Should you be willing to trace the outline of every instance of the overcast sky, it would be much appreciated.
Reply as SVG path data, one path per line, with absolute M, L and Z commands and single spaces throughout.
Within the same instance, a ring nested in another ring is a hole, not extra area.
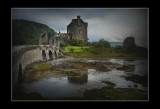
M 94 41 L 98 41 L 99 39 L 103 38 L 108 41 L 113 42 L 123 42 L 126 37 L 131 35 L 131 32 L 135 38 L 136 44 L 140 46 L 147 47 L 148 39 L 148 32 L 149 34 L 148 27 L 148 9 L 146 8 L 138 8 L 140 9 L 132 8 L 134 9 L 128 8 L 60 8 L 12 8 L 12 18 L 17 19 L 24 19 L 41 23 L 48 25 L 51 28 L 57 32 L 59 32 L 59 30 L 64 33 L 67 33 L 67 26 L 71 21 L 72 19 L 76 19 L 79 14 L 84 22 L 88 22 L 88 37 L 90 42 Z

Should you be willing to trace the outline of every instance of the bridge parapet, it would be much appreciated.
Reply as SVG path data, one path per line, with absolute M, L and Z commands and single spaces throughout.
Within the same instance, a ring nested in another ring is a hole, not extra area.
M 16 52 L 22 51 L 26 49 L 30 49 L 28 50 L 33 49 L 34 49 L 40 46 L 38 45 L 23 45 L 19 46 L 13 46 L 12 49 L 12 54 Z

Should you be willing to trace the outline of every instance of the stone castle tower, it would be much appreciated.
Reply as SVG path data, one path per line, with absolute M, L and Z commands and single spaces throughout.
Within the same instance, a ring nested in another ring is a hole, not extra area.
M 87 31 L 88 23 L 83 21 L 80 17 L 81 16 L 77 16 L 77 19 L 72 19 L 71 23 L 67 26 L 67 34 L 71 36 L 72 38 L 76 38 L 80 40 L 83 40 L 84 42 L 84 40 L 88 42 L 87 33 Z
M 77 19 L 72 19 L 71 23 L 67 26 L 67 33 L 62 33 L 58 32 L 60 33 L 54 32 L 54 34 L 52 36 L 47 33 L 49 32 L 45 32 L 40 35 L 39 40 L 39 45 L 50 45 L 57 46 L 59 47 L 61 43 L 65 44 L 71 41 L 72 39 L 73 38 L 74 38 L 88 42 L 87 33 L 87 31 L 88 23 L 84 22 L 80 17 L 81 16 L 77 16 Z

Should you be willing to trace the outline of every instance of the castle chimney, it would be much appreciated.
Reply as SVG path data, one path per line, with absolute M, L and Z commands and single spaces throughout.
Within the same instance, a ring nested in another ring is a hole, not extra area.
M 77 16 L 77 20 L 79 26 L 80 24 L 80 16 Z

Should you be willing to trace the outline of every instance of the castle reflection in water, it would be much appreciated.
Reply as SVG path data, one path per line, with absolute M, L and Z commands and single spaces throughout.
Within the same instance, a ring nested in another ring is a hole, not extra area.
M 88 82 L 88 71 L 87 70 L 83 70 L 83 73 L 79 72 L 78 71 L 75 75 L 75 72 L 73 76 L 73 73 L 68 73 L 68 76 L 67 74 L 68 78 L 68 82 L 75 84 L 83 85 L 84 84 Z

